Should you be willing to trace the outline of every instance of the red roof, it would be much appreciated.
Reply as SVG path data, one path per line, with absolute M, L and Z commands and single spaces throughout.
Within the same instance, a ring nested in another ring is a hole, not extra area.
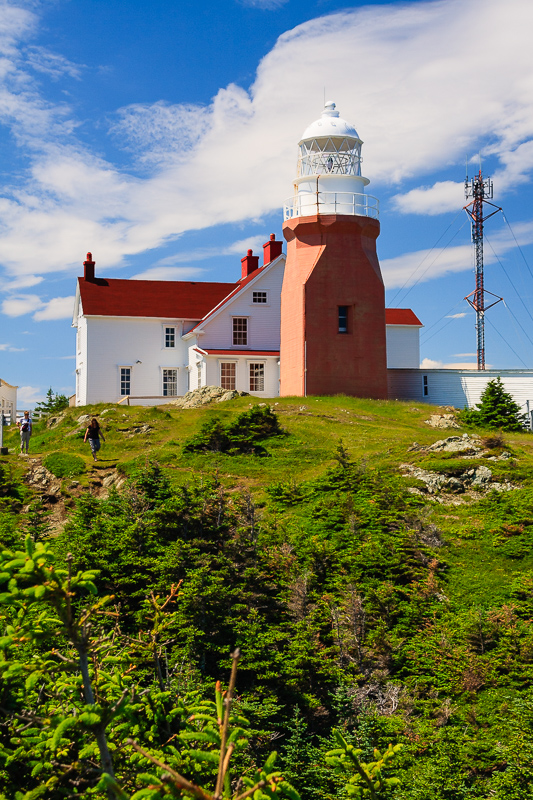
M 119 279 L 95 279 L 89 282 L 84 278 L 78 278 L 79 282 L 83 313 L 87 315 L 170 318 L 200 320 L 229 295 L 242 286 L 238 283 L 226 283 L 159 281 Z
M 212 349 L 200 351 L 195 349 L 198 352 L 204 352 L 208 355 L 237 355 L 260 356 L 280 356 L 280 351 L 252 350 L 248 350 L 226 349 L 227 350 Z
M 411 309 L 404 309 L 386 308 L 386 325 L 410 325 L 423 327 L 423 325 Z

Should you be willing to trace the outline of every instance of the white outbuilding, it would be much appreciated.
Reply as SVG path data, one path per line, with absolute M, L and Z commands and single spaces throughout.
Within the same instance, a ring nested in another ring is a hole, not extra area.
M 6 381 L 0 378 L 0 410 L 4 417 L 5 424 L 13 424 L 16 419 L 17 397 L 17 391 L 18 387 L 10 384 Z

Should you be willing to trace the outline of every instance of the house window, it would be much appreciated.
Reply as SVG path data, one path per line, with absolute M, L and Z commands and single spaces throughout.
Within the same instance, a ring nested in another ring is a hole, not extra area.
M 424 374 L 423 379 L 423 396 L 428 396 L 429 392 L 428 381 L 428 376 Z
M 177 369 L 163 369 L 162 373 L 163 381 L 163 396 L 177 396 Z
M 344 334 L 348 333 L 348 306 L 338 306 L 338 332 Z
M 236 386 L 236 362 L 224 362 L 220 364 L 221 372 L 221 388 L 228 390 L 235 390 Z
M 120 392 L 121 396 L 129 396 L 131 393 L 131 367 L 120 367 Z
M 252 302 L 255 304 L 267 304 L 268 300 L 267 291 L 253 291 L 252 296 Z
M 233 320 L 233 337 L 232 341 L 233 345 L 247 346 L 248 342 L 248 320 L 245 316 L 244 318 L 235 317 Z
M 260 392 L 264 392 L 264 363 L 249 363 L 250 387 L 250 391 Z
M 165 345 L 164 343 L 165 348 L 175 348 L 176 336 L 176 328 L 173 326 L 166 326 L 164 329 L 164 337 Z

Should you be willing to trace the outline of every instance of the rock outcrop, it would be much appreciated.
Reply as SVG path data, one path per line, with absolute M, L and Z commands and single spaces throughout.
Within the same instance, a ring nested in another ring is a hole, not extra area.
M 206 386 L 188 392 L 182 397 L 176 399 L 170 404 L 184 409 L 201 407 L 212 402 L 224 402 L 242 396 L 248 396 L 247 392 L 233 390 L 229 391 L 215 386 Z

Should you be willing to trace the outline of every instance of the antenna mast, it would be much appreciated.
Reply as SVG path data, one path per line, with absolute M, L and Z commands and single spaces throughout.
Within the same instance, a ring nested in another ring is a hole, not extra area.
M 475 252 L 475 265 L 476 289 L 465 298 L 476 312 L 477 356 L 477 370 L 485 370 L 485 348 L 484 321 L 485 311 L 504 299 L 484 289 L 483 238 L 484 222 L 502 209 L 490 202 L 487 198 L 493 199 L 493 184 L 489 177 L 484 179 L 480 168 L 477 175 L 469 181 L 468 176 L 465 181 L 465 199 L 473 198 L 464 208 L 471 220 L 472 236 Z M 494 210 L 489 213 L 484 214 L 484 204 L 491 206 Z M 485 298 L 486 294 L 495 299 L 487 306 Z

